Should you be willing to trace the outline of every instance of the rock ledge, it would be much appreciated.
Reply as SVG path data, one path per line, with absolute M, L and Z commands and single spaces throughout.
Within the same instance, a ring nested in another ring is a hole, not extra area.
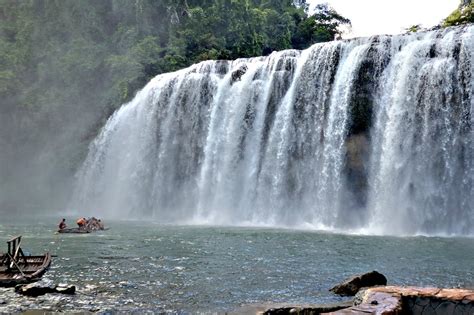
M 352 306 L 342 309 L 330 311 L 322 309 L 298 307 L 296 306 L 269 309 L 262 314 L 276 314 L 281 315 L 285 314 L 312 315 L 320 314 L 355 315 L 380 314 L 387 315 L 415 314 L 432 315 L 439 315 L 452 314 L 457 315 L 474 314 L 474 290 L 460 289 L 451 289 L 410 287 L 390 286 L 380 286 L 366 289 L 359 292 L 356 297 Z
M 345 309 L 336 311 L 328 314 L 382 314 L 386 315 L 405 314 L 425 314 L 430 315 L 453 314 L 474 314 L 474 290 L 458 289 L 422 288 L 416 287 L 383 286 L 371 288 L 361 291 L 356 298 L 353 306 Z

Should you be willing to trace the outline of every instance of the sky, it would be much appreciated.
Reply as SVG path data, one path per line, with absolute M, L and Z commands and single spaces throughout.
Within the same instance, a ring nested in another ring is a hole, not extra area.
M 413 25 L 420 24 L 424 27 L 429 27 L 434 26 L 456 9 L 460 2 L 459 0 L 306 0 L 312 7 L 319 3 L 327 2 L 340 14 L 345 17 L 350 19 L 352 23 L 352 33 L 344 35 L 344 38 L 368 36 L 379 34 L 394 34 L 403 33 L 405 29 Z

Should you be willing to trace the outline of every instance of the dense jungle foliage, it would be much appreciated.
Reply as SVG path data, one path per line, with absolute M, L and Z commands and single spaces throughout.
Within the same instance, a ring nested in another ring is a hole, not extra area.
M 26 202 L 36 206 L 38 199 L 48 196 L 48 202 L 58 199 L 62 188 L 67 190 L 71 177 L 87 152 L 87 146 L 105 120 L 118 106 L 127 101 L 155 75 L 175 70 L 206 59 L 231 59 L 269 54 L 273 51 L 291 48 L 303 49 L 314 43 L 332 40 L 340 34 L 339 26 L 351 22 L 326 5 L 319 5 L 312 15 L 308 14 L 306 1 L 277 0 L 14 0 L 0 0 L 0 93 L 1 105 L 0 128 L 0 208 Z
M 135 1 L 121 0 L 60 0 L 37 0 L 29 1 L 1 0 L 0 87 L 1 96 L 14 97 L 17 105 L 31 107 L 55 104 L 68 104 L 88 96 L 91 102 L 117 105 L 127 100 L 153 76 L 188 66 L 193 63 L 209 59 L 231 59 L 269 54 L 273 51 L 291 48 L 303 49 L 314 43 L 332 40 L 339 33 L 338 26 L 350 22 L 327 6 L 320 5 L 314 15 L 308 16 L 304 1 L 297 7 L 289 0 L 139 0 Z

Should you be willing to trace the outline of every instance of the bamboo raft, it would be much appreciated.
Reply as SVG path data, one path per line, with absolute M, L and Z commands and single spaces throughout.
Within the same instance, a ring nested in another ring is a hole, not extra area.
M 21 236 L 17 236 L 8 241 L 7 240 L 8 248 L 8 252 L 0 255 L 0 287 L 10 287 L 19 284 L 25 284 L 39 280 L 49 267 L 51 263 L 51 254 L 47 253 L 39 256 L 26 256 L 20 246 L 21 244 Z
M 77 234 L 90 233 L 93 231 L 89 229 L 71 228 L 67 228 L 65 229 L 60 229 L 56 232 L 59 233 L 75 233 Z
M 81 234 L 97 232 L 109 230 L 109 228 L 98 229 L 80 228 L 68 228 L 64 229 L 60 229 L 56 232 L 59 233 L 64 233 L 69 234 L 67 233 L 77 234 Z

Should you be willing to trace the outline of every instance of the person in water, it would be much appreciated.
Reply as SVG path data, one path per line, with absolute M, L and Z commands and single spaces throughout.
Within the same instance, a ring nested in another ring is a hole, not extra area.
M 76 222 L 79 228 L 80 229 L 81 229 L 85 228 L 87 224 L 87 220 L 83 217 L 84 218 L 79 218 Z
M 67 220 L 64 218 L 63 218 L 61 222 L 60 222 L 58 227 L 59 227 L 60 230 L 66 229 L 67 226 L 65 221 Z

